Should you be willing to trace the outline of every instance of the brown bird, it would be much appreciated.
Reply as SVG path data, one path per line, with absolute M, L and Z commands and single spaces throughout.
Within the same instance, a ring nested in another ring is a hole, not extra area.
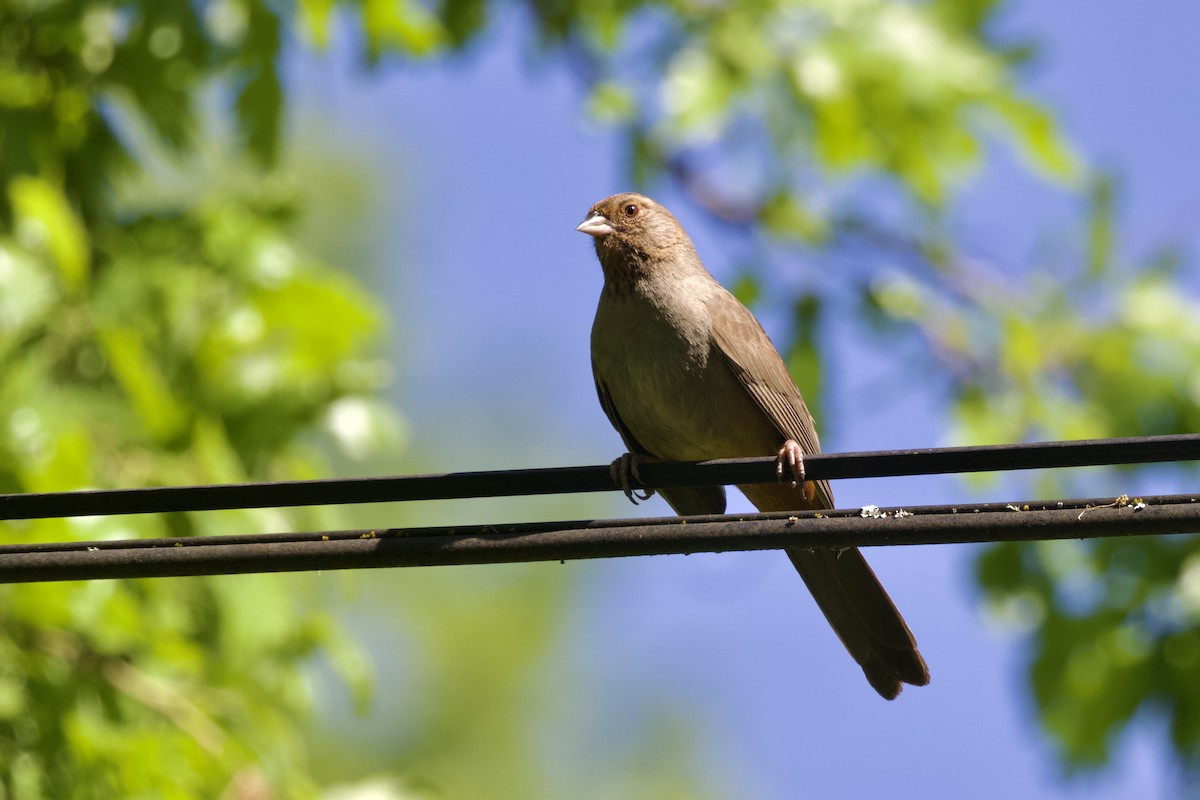
M 739 486 L 760 511 L 833 508 L 833 497 L 827 481 L 804 481 L 803 455 L 821 452 L 814 421 L 780 356 L 754 315 L 708 273 L 683 227 L 667 209 L 638 193 L 614 195 L 594 205 L 577 230 L 592 236 L 605 279 L 590 339 L 593 370 L 601 405 L 630 452 L 614 463 L 614 475 L 635 502 L 628 475 L 637 476 L 638 459 L 691 461 L 776 454 L 779 483 Z M 930 674 L 908 627 L 858 549 L 822 550 L 789 549 L 787 553 L 831 625 L 877 692 L 888 700 L 897 697 L 903 683 L 926 685 Z M 680 515 L 724 513 L 724 487 L 661 489 L 666 502 Z

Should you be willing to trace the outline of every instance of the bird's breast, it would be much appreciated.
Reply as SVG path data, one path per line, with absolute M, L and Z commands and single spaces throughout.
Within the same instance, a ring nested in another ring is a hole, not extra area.
M 606 387 L 615 412 L 635 440 L 653 456 L 671 460 L 691 460 L 758 455 L 774 452 L 779 436 L 714 347 L 710 321 L 701 296 L 667 309 L 637 294 L 603 294 L 592 331 L 592 360 L 597 379 Z

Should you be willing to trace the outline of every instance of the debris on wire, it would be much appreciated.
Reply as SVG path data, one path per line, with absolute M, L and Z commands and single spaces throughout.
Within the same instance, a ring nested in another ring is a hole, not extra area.
M 0 583 L 537 561 L 742 550 L 927 544 L 1190 533 L 1200 531 L 1200 496 L 1116 498 L 884 509 L 878 507 L 765 514 L 298 533 L 0 545 Z M 386 502 L 619 490 L 607 465 L 597 466 L 387 477 L 0 495 L 0 520 Z M 1200 460 L 1200 434 L 972 447 L 809 455 L 804 460 L 809 480 Z M 639 471 L 643 489 L 775 482 L 775 458 L 770 456 L 694 463 L 645 463 Z
M 1200 530 L 1200 494 L 1138 498 L 1133 504 L 1101 500 L 1069 500 L 1020 503 L 1020 513 L 1011 512 L 1012 504 L 937 506 L 882 510 L 879 516 L 863 516 L 860 509 L 732 515 L 450 527 L 364 530 L 0 546 L 0 583 L 152 577 L 569 560 L 627 556 L 776 549 L 992 542 L 1191 533 Z

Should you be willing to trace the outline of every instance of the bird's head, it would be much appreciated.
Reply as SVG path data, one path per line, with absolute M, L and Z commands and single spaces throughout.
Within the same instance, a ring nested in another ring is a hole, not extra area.
M 652 262 L 677 258 L 682 254 L 694 253 L 694 248 L 679 222 L 668 210 L 651 199 L 636 193 L 624 193 L 611 196 L 595 204 L 589 211 L 587 217 L 576 229 L 593 237 L 598 256 L 606 271 L 620 263 L 627 269 L 646 269 Z

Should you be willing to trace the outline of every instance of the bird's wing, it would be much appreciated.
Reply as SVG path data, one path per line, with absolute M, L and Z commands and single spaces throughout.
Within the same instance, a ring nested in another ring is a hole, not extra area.
M 629 451 L 637 455 L 650 456 L 652 455 L 638 442 L 620 416 L 613 401 L 607 386 L 593 370 L 596 388 L 600 403 L 611 424 L 618 432 Z
M 787 368 L 759 322 L 739 301 L 725 290 L 715 294 L 709 306 L 714 342 L 718 351 L 737 379 L 780 433 L 783 439 L 795 440 L 805 454 L 820 453 L 820 444 L 813 419 Z M 814 482 L 823 507 L 833 508 L 832 493 L 827 481 Z
M 677 487 L 657 490 L 679 515 L 722 514 L 726 507 L 726 492 L 723 486 L 708 486 L 704 487 Z M 656 457 L 639 443 L 620 416 L 606 385 L 594 371 L 595 384 L 601 405 L 612 426 L 617 430 L 630 453 L 651 458 Z
M 892 700 L 900 691 L 902 682 L 923 686 L 929 682 L 929 673 L 910 630 L 861 554 L 855 549 L 841 551 L 790 549 L 786 551 L 833 628 L 866 675 L 872 686 L 884 697 Z M 710 306 L 714 343 L 732 372 L 783 437 L 795 440 L 807 454 L 821 452 L 813 420 L 787 369 L 755 317 L 731 295 L 723 293 Z M 785 484 L 761 484 L 740 487 L 760 510 L 771 511 L 799 508 L 834 507 L 828 481 L 808 482 L 798 491 Z

